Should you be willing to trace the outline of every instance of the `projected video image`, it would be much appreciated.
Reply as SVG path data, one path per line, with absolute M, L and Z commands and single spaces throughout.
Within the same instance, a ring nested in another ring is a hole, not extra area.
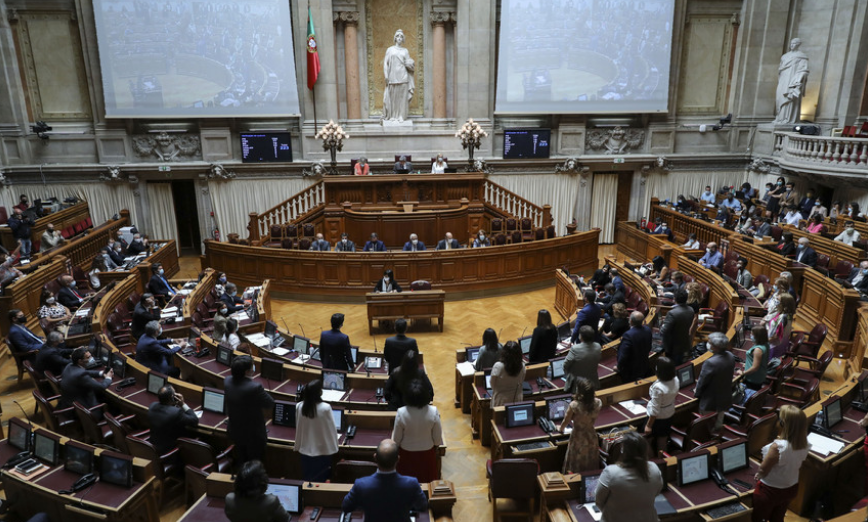
M 597 112 L 650 112 L 665 111 L 667 106 L 674 0 L 502 0 L 501 36 L 499 49 L 496 112 Z
M 289 4 L 284 0 L 201 1 L 196 0 L 94 0 L 94 5 L 107 117 L 150 116 L 234 116 L 299 114 L 299 109 L 293 51 Z

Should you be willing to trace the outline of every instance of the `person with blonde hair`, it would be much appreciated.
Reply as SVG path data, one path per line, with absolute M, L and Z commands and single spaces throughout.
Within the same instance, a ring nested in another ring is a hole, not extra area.
M 757 482 L 753 495 L 753 505 L 752 522 L 783 522 L 789 504 L 795 497 L 798 491 L 799 470 L 808 453 L 810 446 L 807 439 L 808 423 L 805 413 L 797 407 L 790 405 L 783 405 L 779 411 L 779 437 L 762 448 L 763 459 L 755 478 Z
M 768 332 L 769 344 L 771 350 L 770 357 L 780 357 L 786 350 L 792 329 L 796 307 L 795 300 L 789 293 L 784 293 L 779 296 L 778 305 L 768 314 L 764 318 L 761 322 L 765 325 Z
M 569 439 L 568 446 L 562 470 L 563 473 L 574 473 L 597 469 L 599 461 L 599 445 L 594 423 L 601 410 L 602 404 L 600 399 L 596 398 L 593 384 L 587 379 L 580 377 L 575 382 L 575 393 L 566 411 L 565 416 L 557 430 L 563 432 L 568 425 L 573 421 L 573 428 Z
M 698 314 L 701 307 L 702 296 L 701 287 L 699 283 L 693 281 L 685 284 L 688 294 L 687 305 L 693 309 L 695 314 Z

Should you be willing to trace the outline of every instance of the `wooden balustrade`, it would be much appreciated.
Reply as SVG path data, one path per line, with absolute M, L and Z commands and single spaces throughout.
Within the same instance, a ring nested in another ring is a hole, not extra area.
M 54 225 L 55 230 L 61 231 L 68 227 L 76 224 L 89 217 L 89 206 L 86 201 L 82 201 L 65 209 L 47 215 L 36 220 L 34 226 L 31 227 L 31 240 L 35 243 L 40 240 L 49 223 Z M 0 242 L 7 250 L 12 251 L 17 247 L 17 240 L 13 238 L 11 227 L 0 227 Z
M 643 263 L 651 260 L 658 255 L 664 258 L 667 265 L 671 266 L 675 258 L 679 256 L 702 256 L 704 251 L 686 249 L 679 245 L 668 241 L 664 235 L 653 235 L 643 231 L 637 227 L 635 222 L 618 222 L 616 232 L 616 243 L 618 251 L 623 253 L 632 258 Z
M 248 227 L 250 241 L 257 241 L 269 235 L 270 225 L 290 223 L 325 205 L 325 188 L 323 182 L 320 181 L 261 214 L 253 212 L 249 214 L 250 219 Z
M 193 313 L 198 305 L 203 302 L 206 295 L 211 292 L 217 280 L 217 272 L 210 268 L 205 268 L 203 277 L 197 285 L 187 297 L 184 302 L 183 311 L 183 317 L 188 323 L 191 319 Z
M 868 139 L 821 136 L 810 136 L 789 132 L 784 133 L 776 132 L 776 145 L 778 136 L 782 137 L 780 156 L 782 164 L 794 165 L 851 170 L 856 170 L 860 172 L 868 172 Z
M 542 207 L 536 205 L 501 186 L 494 183 L 485 179 L 484 188 L 484 197 L 486 204 L 496 209 L 504 214 L 519 218 L 531 218 L 533 227 L 544 227 L 550 225 L 552 221 L 551 212 L 551 208 L 548 204 Z
M 33 265 L 39 265 L 56 256 L 65 256 L 73 266 L 77 266 L 85 270 L 89 270 L 93 259 L 102 248 L 107 246 L 109 239 L 115 237 L 118 229 L 130 225 L 130 214 L 128 210 L 121 210 L 119 219 L 110 220 L 93 229 L 86 235 L 71 241 L 66 242 L 51 250 L 34 256 Z
M 676 239 L 679 243 L 683 243 L 691 233 L 695 233 L 700 242 L 706 244 L 710 242 L 720 243 L 720 241 L 734 232 L 719 225 L 682 214 L 667 206 L 660 205 L 656 198 L 652 198 L 649 219 L 652 221 L 659 217 L 668 224 L 670 229 L 675 233 Z
M 805 237 L 809 240 L 809 244 L 817 253 L 829 256 L 830 260 L 829 266 L 833 268 L 839 260 L 846 260 L 852 262 L 854 266 L 858 266 L 859 262 L 867 256 L 865 250 L 815 234 L 808 233 L 793 226 L 788 225 L 783 228 L 784 232 L 791 232 L 794 237 L 794 241 L 798 241 L 801 237 Z

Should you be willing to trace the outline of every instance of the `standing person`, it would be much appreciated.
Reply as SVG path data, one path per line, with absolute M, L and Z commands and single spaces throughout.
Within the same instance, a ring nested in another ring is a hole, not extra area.
M 491 384 L 492 392 L 491 407 L 500 406 L 510 403 L 520 402 L 523 398 L 522 386 L 525 379 L 526 368 L 522 358 L 521 347 L 514 341 L 508 341 L 501 351 L 500 360 L 493 365 L 491 373 Z
M 303 400 L 296 404 L 296 434 L 294 450 L 300 454 L 303 480 L 311 482 L 326 482 L 330 477 L 333 456 L 338 452 L 338 435 L 332 412 L 331 406 L 322 400 L 323 389 L 321 380 L 317 379 L 307 384 L 302 391 Z
M 230 522 L 289 522 L 290 516 L 285 510 L 280 501 L 275 495 L 266 493 L 268 486 L 269 478 L 261 461 L 255 460 L 244 463 L 235 481 L 234 490 L 226 496 L 225 501 L 224 513 Z
M 415 380 L 420 380 L 424 385 L 427 391 L 433 399 L 434 392 L 433 387 L 428 377 L 417 361 L 416 353 L 411 351 L 406 351 L 400 365 L 389 375 L 384 388 L 384 398 L 388 402 L 390 410 L 396 411 L 405 405 L 405 395 L 411 382 Z
M 23 215 L 22 210 L 18 207 L 14 207 L 12 216 L 8 219 L 7 223 L 12 232 L 13 237 L 20 246 L 20 256 L 25 259 L 30 259 L 32 248 L 31 229 L 35 224 L 32 218 Z
M 528 357 L 530 364 L 541 363 L 547 362 L 551 359 L 555 357 L 557 348 L 558 338 L 557 328 L 553 325 L 551 316 L 548 310 L 543 309 L 538 311 L 537 325 L 533 331 Z
M 688 295 L 687 305 L 694 311 L 694 314 L 698 314 L 703 300 L 702 290 L 700 284 L 694 281 L 691 281 L 685 285 Z
M 147 412 L 148 424 L 150 428 L 150 441 L 154 446 L 159 455 L 164 455 L 176 447 L 178 438 L 185 435 L 187 427 L 195 428 L 198 424 L 199 419 L 194 411 L 186 404 L 182 395 L 176 392 L 172 385 L 166 384 L 157 393 L 158 401 L 151 404 Z
M 396 335 L 386 339 L 384 347 L 384 357 L 388 365 L 388 370 L 390 373 L 399 367 L 406 352 L 411 351 L 418 354 L 419 350 L 415 339 L 405 335 L 407 328 L 407 321 L 402 318 L 398 318 L 394 323 Z
M 231 364 L 231 375 L 224 379 L 224 397 L 228 423 L 227 434 L 236 446 L 239 467 L 250 460 L 261 460 L 265 450 L 267 437 L 263 410 L 272 408 L 275 400 L 266 392 L 261 384 L 250 379 L 256 373 L 252 358 L 248 355 L 242 355 L 234 358 Z
M 808 424 L 806 415 L 802 410 L 792 405 L 783 405 L 779 413 L 779 434 L 777 439 L 762 448 L 763 459 L 755 478 L 757 482 L 753 495 L 753 505 L 752 522 L 783 522 L 790 502 L 794 499 L 798 492 L 799 471 L 803 462 L 807 457 L 810 446 L 807 439 Z
M 732 353 L 728 351 L 729 339 L 722 332 L 714 332 L 709 335 L 708 344 L 713 354 L 703 365 L 695 389 L 695 395 L 699 400 L 699 410 L 702 415 L 714 412 L 718 413 L 715 427 L 715 432 L 722 427 L 725 412 L 732 406 L 732 384 L 735 367 L 735 359 Z
M 319 346 L 322 364 L 324 369 L 328 369 L 348 371 L 352 372 L 355 366 L 352 356 L 350 340 L 347 335 L 342 333 L 340 329 L 343 325 L 345 316 L 341 313 L 334 313 L 331 318 L 331 330 L 321 332 Z
M 617 369 L 623 383 L 628 383 L 640 380 L 650 373 L 648 358 L 652 348 L 652 333 L 651 328 L 644 324 L 644 315 L 640 312 L 633 312 L 630 317 L 631 328 L 622 335 L 617 354 Z
M 767 330 L 762 326 L 757 326 L 751 329 L 752 335 L 753 345 L 746 354 L 744 370 L 740 370 L 738 374 L 740 375 L 745 385 L 754 390 L 758 390 L 764 386 L 768 371 L 769 355 L 769 342 Z
M 665 316 L 660 331 L 662 338 L 662 347 L 667 356 L 672 359 L 676 366 L 681 364 L 693 346 L 692 337 L 692 326 L 695 319 L 695 315 L 691 307 L 687 305 L 688 293 L 684 290 L 680 290 L 675 293 L 675 306 Z
M 404 391 L 405 406 L 401 407 L 396 414 L 392 438 L 399 447 L 399 459 L 397 470 L 401 474 L 416 477 L 420 482 L 427 483 L 438 479 L 437 458 L 439 447 L 443 444 L 441 420 L 437 408 L 430 403 L 433 398 L 427 386 L 420 379 L 413 379 Z
M 570 436 L 562 472 L 566 474 L 598 469 L 599 465 L 599 445 L 594 424 L 602 406 L 601 400 L 595 397 L 594 387 L 587 379 L 579 378 L 576 383 L 574 396 L 568 407 L 563 420 L 557 430 L 562 433 L 573 421 L 573 428 Z
M 772 217 L 777 215 L 781 207 L 781 198 L 784 194 L 785 189 L 784 187 L 785 179 L 782 177 L 778 177 L 775 185 L 767 194 L 769 199 L 768 199 L 766 207 L 767 211 L 771 212 Z
M 502 346 L 498 341 L 498 336 L 493 328 L 489 328 L 484 331 L 482 341 L 482 345 L 479 352 L 474 366 L 476 371 L 481 371 L 487 368 L 491 368 L 498 361 Z
M 672 417 L 675 412 L 675 400 L 680 390 L 680 382 L 676 374 L 675 365 L 672 360 L 667 357 L 660 357 L 657 362 L 656 374 L 657 379 L 651 386 L 649 390 L 650 399 L 647 405 L 646 410 L 648 417 L 644 430 L 644 436 L 653 438 L 655 454 L 666 450 L 666 446 L 671 429 Z
M 222 339 L 225 335 L 230 314 L 228 305 L 225 302 L 219 301 L 217 313 L 214 315 L 212 337 L 216 340 Z
M 134 308 L 131 326 L 131 334 L 136 340 L 144 334 L 146 324 L 152 321 L 160 321 L 161 317 L 161 312 L 152 293 L 144 293 Z M 222 337 L 215 337 L 218 342 Z
M 593 290 L 589 289 L 583 292 L 583 296 L 585 305 L 577 314 L 575 322 L 575 326 L 570 340 L 572 344 L 576 344 L 579 338 L 579 332 L 581 327 L 586 325 L 592 328 L 596 339 L 599 323 L 602 314 L 602 310 L 600 306 L 596 304 L 596 294 Z
M 794 314 L 796 309 L 795 300 L 789 293 L 784 293 L 779 296 L 778 306 L 763 319 L 767 328 L 769 340 L 769 345 L 771 350 L 770 355 L 771 358 L 782 356 L 788 346 L 794 320 Z
M 595 341 L 594 331 L 586 325 L 581 327 L 579 334 L 579 343 L 572 345 L 565 358 L 563 366 L 564 371 L 565 391 L 569 393 L 574 391 L 576 382 L 580 379 L 585 379 L 589 381 L 594 389 L 599 389 L 598 368 L 601 357 L 601 346 Z
M 625 304 L 616 302 L 611 305 L 612 314 L 605 320 L 601 329 L 601 344 L 605 344 L 614 340 L 620 339 L 622 336 L 630 327 L 627 310 Z
M 623 436 L 622 453 L 617 463 L 606 467 L 600 476 L 597 486 L 595 500 L 597 506 L 602 510 L 602 522 L 658 522 L 658 517 L 654 505 L 655 497 L 662 491 L 664 484 L 663 477 L 657 465 L 648 460 L 648 443 L 643 437 L 635 432 L 628 432 Z

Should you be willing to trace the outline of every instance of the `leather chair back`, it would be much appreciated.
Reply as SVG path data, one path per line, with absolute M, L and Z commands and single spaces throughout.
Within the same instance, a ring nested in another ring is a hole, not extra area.
M 333 481 L 336 483 L 347 484 L 353 484 L 356 479 L 371 475 L 377 471 L 377 467 L 375 463 L 367 461 L 349 460 L 341 460 L 336 464 Z
M 412 282 L 410 286 L 410 290 L 431 290 L 431 282 L 424 280 L 418 280 Z
M 490 481 L 490 488 L 493 499 L 501 498 L 520 499 L 534 499 L 537 494 L 537 478 L 539 466 L 535 459 L 501 459 L 492 462 L 492 469 Z

